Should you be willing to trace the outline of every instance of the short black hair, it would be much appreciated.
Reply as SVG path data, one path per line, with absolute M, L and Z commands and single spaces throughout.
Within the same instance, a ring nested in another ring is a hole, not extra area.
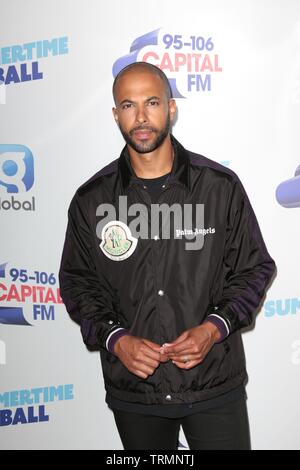
M 139 61 L 141 62 L 136 62 L 128 65 L 119 71 L 114 80 L 112 90 L 113 96 L 115 102 L 115 96 L 116 86 L 118 81 L 122 75 L 131 70 L 135 68 L 138 68 L 146 70 L 158 76 L 163 82 L 168 100 L 172 99 L 173 95 L 171 87 L 168 79 L 164 72 L 159 68 L 151 63 L 145 62 Z

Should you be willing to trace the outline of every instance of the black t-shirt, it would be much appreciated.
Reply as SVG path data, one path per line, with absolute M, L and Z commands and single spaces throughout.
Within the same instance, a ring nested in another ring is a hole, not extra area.
M 172 418 L 179 418 L 209 409 L 224 405 L 226 404 L 246 397 L 246 393 L 244 385 L 242 385 L 218 397 L 200 402 L 175 404 L 151 405 L 129 402 L 117 399 L 108 393 L 106 395 L 106 402 L 111 409 L 116 409 L 125 411 Z M 148 179 L 140 178 L 144 185 L 144 188 L 148 190 L 153 203 L 156 201 L 164 187 L 170 173 L 165 174 L 165 175 L 155 178 Z
M 156 178 L 147 179 L 143 178 L 139 178 L 143 183 L 144 184 L 144 188 L 148 190 L 151 197 L 152 202 L 155 202 L 163 189 L 164 185 L 170 174 L 170 172 L 166 174 Z

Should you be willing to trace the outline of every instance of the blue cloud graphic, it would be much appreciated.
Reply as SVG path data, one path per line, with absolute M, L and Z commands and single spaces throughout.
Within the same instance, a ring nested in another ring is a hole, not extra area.
M 295 171 L 295 176 L 292 178 L 283 182 L 277 187 L 276 192 L 276 198 L 279 204 L 286 208 L 293 208 L 300 207 L 300 164 Z
M 0 324 L 13 325 L 32 326 L 24 317 L 22 308 L 6 307 L 0 307 Z
M 5 273 L 6 265 L 9 263 L 3 263 L 5 264 L 1 264 L 0 267 L 0 278 L 5 278 Z
M 116 60 L 113 66 L 112 70 L 114 78 L 124 67 L 133 63 L 137 62 L 137 57 L 139 53 L 145 46 L 154 45 L 154 46 L 158 44 L 158 35 L 161 28 L 159 28 L 139 37 L 135 39 L 131 45 L 130 49 L 130 53 Z M 173 79 L 169 79 L 170 84 L 174 98 L 185 98 L 177 89 L 176 79 L 172 78 Z

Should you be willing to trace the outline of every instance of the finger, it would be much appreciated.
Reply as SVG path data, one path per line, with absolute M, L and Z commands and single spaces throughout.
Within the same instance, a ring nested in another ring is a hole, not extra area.
M 154 351 L 159 352 L 161 348 L 161 346 L 147 339 L 142 338 L 144 339 L 142 341 L 147 345 Z
M 138 362 L 150 367 L 151 368 L 155 369 L 159 366 L 160 362 L 160 360 L 154 360 L 149 357 L 146 355 L 145 355 L 141 357 L 136 359 Z
M 146 370 L 148 369 L 141 363 L 139 363 L 135 361 L 134 361 L 127 365 L 126 364 L 127 369 L 133 374 L 144 379 L 145 379 L 151 374 L 152 370 L 150 369 Z
M 171 358 L 169 359 L 174 359 L 177 357 L 193 356 L 194 355 L 198 353 L 199 354 L 198 350 L 197 353 L 194 349 L 190 348 L 189 349 L 185 349 L 181 351 L 172 353 L 166 353 L 167 357 Z
M 146 374 L 142 372 L 135 370 L 130 370 L 130 372 L 131 372 L 135 375 L 144 379 L 148 378 L 148 374 Z
M 176 362 L 185 363 L 187 362 L 186 356 L 173 356 L 175 357 L 171 357 L 172 362 Z M 198 355 L 193 354 L 189 354 L 188 357 L 188 362 L 202 359 L 202 357 Z
M 148 350 L 142 350 L 136 357 L 136 359 L 140 361 L 145 362 L 148 364 L 150 364 L 156 367 L 158 366 L 161 360 L 161 355 L 158 353 L 154 353 Z
M 146 377 L 145 378 L 153 374 L 156 369 L 157 368 L 155 368 L 148 366 L 144 363 L 135 361 L 132 365 L 135 372 L 136 373 L 140 373 L 146 375 Z
M 147 350 L 140 349 L 137 354 L 135 354 L 132 358 L 133 363 L 142 364 L 144 364 L 152 368 L 157 368 L 160 363 L 160 356 L 159 354 L 154 357 L 151 356 L 152 353 Z
M 167 349 L 171 350 L 175 346 L 180 343 L 187 339 L 188 332 L 185 332 L 183 333 L 171 343 L 165 343 L 162 345 L 162 349 Z
M 156 345 L 147 340 L 143 340 L 144 345 L 143 345 L 142 349 L 141 349 L 144 354 L 153 359 L 159 361 L 161 353 L 159 345 Z M 155 350 L 153 345 L 155 345 L 156 348 Z M 151 343 L 151 345 L 150 344 L 148 343 Z
M 170 344 L 174 345 L 179 343 L 185 340 L 186 339 L 187 339 L 189 333 L 187 332 L 189 331 L 184 331 L 181 335 L 176 338 L 172 343 L 168 343 L 166 344 Z
M 187 339 L 173 346 L 166 346 L 164 349 L 164 353 L 167 354 L 179 354 L 177 353 L 183 354 L 191 352 L 193 352 L 191 343 L 189 339 Z
M 160 353 L 160 362 L 163 362 L 164 363 L 169 361 L 170 359 L 168 356 L 162 353 L 161 355 Z
M 148 356 L 158 360 L 160 359 L 161 351 L 161 347 L 158 345 L 148 340 L 143 339 L 143 342 L 145 347 L 143 350 L 148 353 L 147 354 Z
M 193 360 L 195 361 L 190 361 L 186 363 L 184 363 L 177 361 L 172 361 L 178 368 L 186 370 L 190 369 L 201 363 L 203 361 L 197 360 Z

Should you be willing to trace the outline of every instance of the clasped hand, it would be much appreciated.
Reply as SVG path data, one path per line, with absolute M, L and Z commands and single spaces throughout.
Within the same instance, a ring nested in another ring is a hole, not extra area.
M 205 358 L 217 339 L 219 334 L 217 328 L 211 323 L 207 322 L 202 325 L 194 327 L 182 333 L 176 340 L 171 343 L 166 343 L 161 346 L 146 339 L 128 335 L 123 336 L 116 342 L 114 351 L 116 355 L 127 369 L 134 374 L 144 379 L 153 374 L 161 362 L 166 362 L 170 360 L 179 368 L 187 370 L 201 363 Z

